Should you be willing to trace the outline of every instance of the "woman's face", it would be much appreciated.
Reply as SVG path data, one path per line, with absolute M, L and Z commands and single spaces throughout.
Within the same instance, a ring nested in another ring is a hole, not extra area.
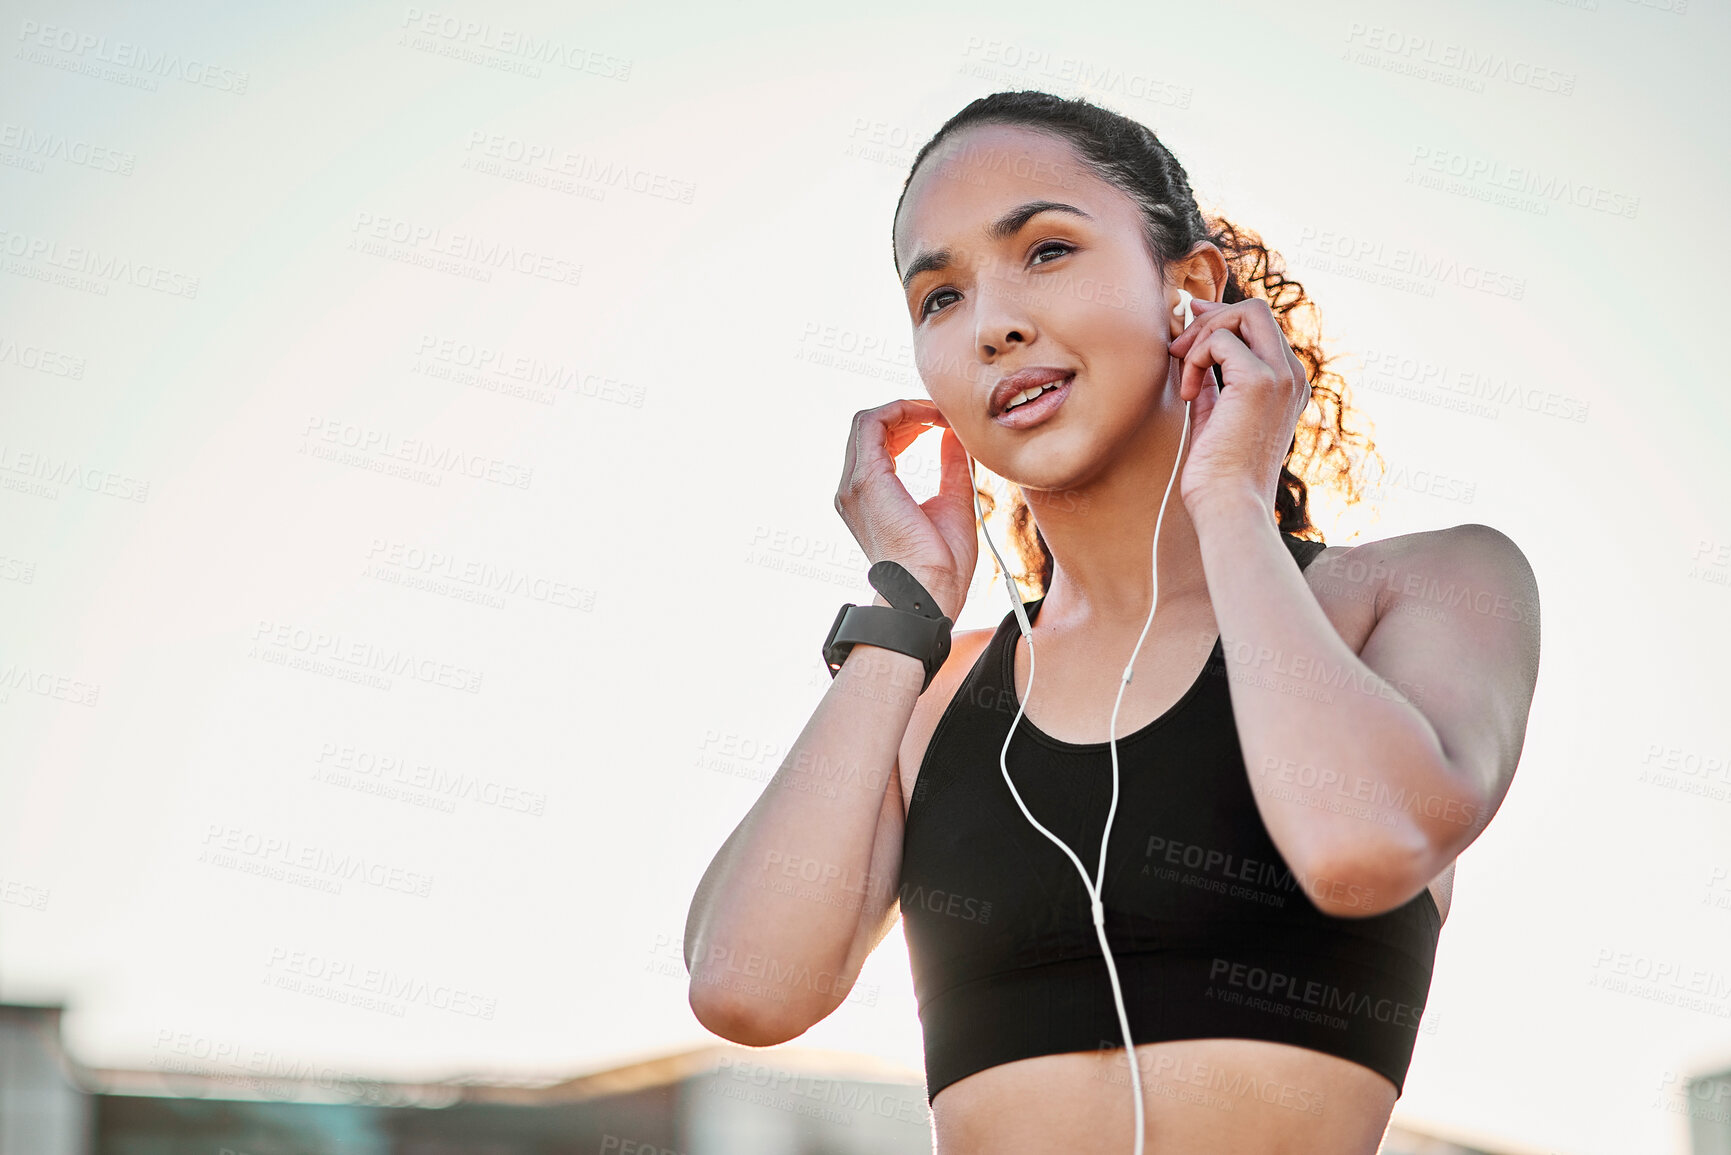
M 913 329 L 916 363 L 933 402 L 976 461 L 1029 489 L 1064 489 L 1087 483 L 1131 442 L 1158 432 L 1181 403 L 1168 400 L 1169 340 L 1176 330 L 1167 294 L 1145 245 L 1141 215 L 1131 199 L 1093 174 L 1066 142 L 1047 134 L 1008 126 L 982 125 L 960 131 L 925 159 L 909 186 L 895 228 L 895 251 Z M 1045 366 L 1074 374 L 1059 406 L 1037 423 L 1018 429 L 993 412 L 992 391 L 1011 372 Z M 1037 211 L 1039 201 L 1068 207 Z

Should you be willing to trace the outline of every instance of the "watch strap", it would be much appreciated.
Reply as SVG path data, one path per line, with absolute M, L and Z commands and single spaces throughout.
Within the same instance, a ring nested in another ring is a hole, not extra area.
M 950 633 L 948 619 L 928 619 L 889 606 L 844 606 L 826 656 L 833 675 L 838 672 L 853 644 L 863 643 L 896 651 L 920 659 L 927 669 L 926 685 L 948 654 L 950 647 Z
M 893 561 L 885 560 L 874 564 L 868 571 L 868 582 L 897 610 L 912 613 L 934 620 L 945 616 L 936 601 L 916 578 L 904 567 Z
M 921 660 L 926 672 L 922 694 L 950 653 L 952 621 L 913 575 L 898 563 L 886 560 L 872 565 L 867 578 L 891 606 L 844 604 L 839 610 L 823 648 L 823 657 L 833 679 L 837 675 L 854 645 L 864 643 L 904 653 Z

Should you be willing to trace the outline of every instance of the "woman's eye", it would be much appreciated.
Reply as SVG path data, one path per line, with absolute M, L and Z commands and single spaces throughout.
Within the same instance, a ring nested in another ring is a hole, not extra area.
M 921 304 L 921 317 L 929 316 L 931 312 L 931 303 L 935 300 L 946 295 L 956 295 L 950 290 L 938 290 L 926 297 Z
M 1054 251 L 1059 255 L 1065 255 L 1075 251 L 1075 247 L 1064 242 L 1047 242 L 1035 249 L 1032 256 L 1037 257 L 1041 254 Z M 920 314 L 922 318 L 931 315 L 933 302 L 946 295 L 956 295 L 953 290 L 937 290 L 921 301 Z M 1035 260 L 1033 264 L 1043 264 L 1048 262 Z

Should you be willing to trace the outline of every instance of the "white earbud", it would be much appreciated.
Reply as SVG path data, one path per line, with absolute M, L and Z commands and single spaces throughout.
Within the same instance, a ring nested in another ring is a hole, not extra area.
M 1000 769 L 1016 803 L 1030 823 L 1063 851 L 1080 873 L 1091 902 L 1091 912 L 1107 966 L 1118 1017 L 1127 1052 L 1135 1112 L 1134 1155 L 1143 1155 L 1145 1126 L 1143 1095 L 1121 989 L 1104 928 L 1104 907 L 1101 898 L 1107 847 L 1119 794 L 1119 771 L 1116 744 L 1116 721 L 1124 687 L 1131 682 L 1135 659 L 1152 623 L 1158 602 L 1158 542 L 1166 505 L 1179 473 L 1190 423 L 1190 402 L 1186 402 L 1185 417 L 1173 470 L 1157 514 L 1153 545 L 1153 597 L 1148 618 L 1123 674 L 1110 725 L 1110 747 L 1113 777 L 1113 793 L 1100 848 L 1098 871 L 1093 881 L 1073 850 L 1031 815 L 1007 772 L 1007 751 L 1034 685 L 1035 664 L 1031 624 L 1002 557 L 986 529 L 975 482 L 971 455 L 967 457 L 978 523 L 999 566 L 1021 634 L 1028 641 L 1030 664 L 1027 694 L 1021 701 L 1000 755 Z M 1180 287 L 1178 305 L 1173 308 L 1174 315 L 1182 315 L 1186 329 L 1194 322 L 1193 295 Z

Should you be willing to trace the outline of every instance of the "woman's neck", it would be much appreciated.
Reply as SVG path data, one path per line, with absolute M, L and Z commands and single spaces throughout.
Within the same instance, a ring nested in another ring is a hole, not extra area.
M 1114 631 L 1127 626 L 1139 627 L 1146 621 L 1154 589 L 1152 550 L 1161 501 L 1172 473 L 1178 430 L 1169 428 L 1164 453 L 1132 452 L 1124 454 L 1123 464 L 1081 488 L 1061 491 L 1027 490 L 1023 491 L 1053 559 L 1053 574 L 1040 610 L 1040 624 L 1066 632 L 1098 628 Z M 1174 480 L 1159 532 L 1159 599 L 1163 606 L 1182 598 L 1208 595 L 1197 533 Z

